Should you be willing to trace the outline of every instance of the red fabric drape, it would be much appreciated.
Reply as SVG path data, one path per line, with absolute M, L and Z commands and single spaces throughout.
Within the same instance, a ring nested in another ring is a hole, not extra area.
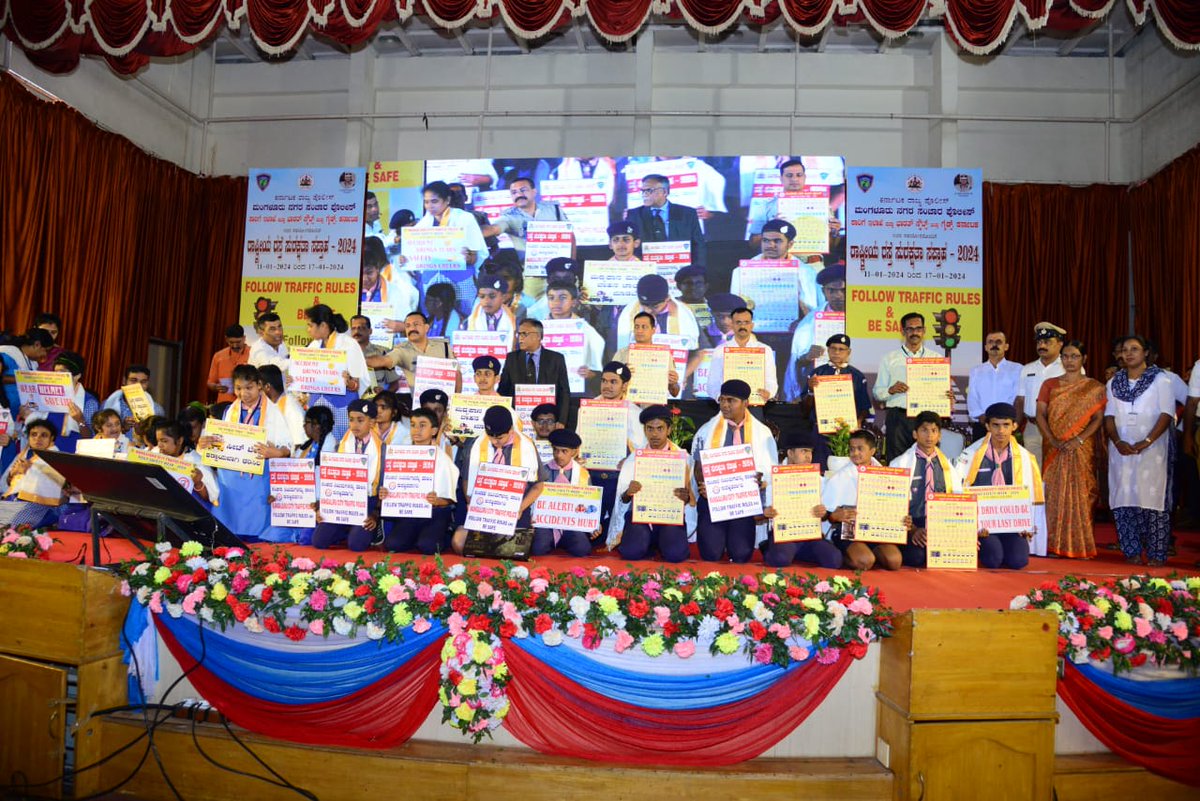
M 1067 662 L 1057 687 L 1058 694 L 1091 733 L 1112 751 L 1133 764 L 1143 767 L 1152 772 L 1185 784 L 1200 786 L 1200 775 L 1196 770 L 1196 756 L 1200 747 L 1200 721 L 1193 719 L 1176 720 L 1150 715 L 1100 690 L 1085 678 L 1073 664 Z
M 165 626 L 156 620 L 157 631 L 198 692 L 233 723 L 250 731 L 294 742 L 318 745 L 380 749 L 394 747 L 410 740 L 438 701 L 439 674 L 438 667 L 442 642 L 432 643 L 401 670 L 384 678 L 358 692 L 335 701 L 297 706 L 263 701 L 236 689 L 196 663 Z
M 144 152 L 123 137 L 102 130 L 65 104 L 49 104 L 37 98 L 11 77 L 0 74 L 0 329 L 22 333 L 39 311 L 53 311 L 65 318 L 60 344 L 85 356 L 84 384 L 102 398 L 117 387 L 125 364 L 145 361 L 150 337 L 183 341 L 183 398 L 205 398 L 203 383 L 209 357 L 222 343 L 223 328 L 236 319 L 244 222 L 246 178 L 203 178 Z
M 844 655 L 835 665 L 812 664 L 789 674 L 769 691 L 748 700 L 707 709 L 665 712 L 618 703 L 545 669 L 544 665 L 519 647 L 504 650 L 512 678 L 506 688 L 511 707 L 504 726 L 522 742 L 539 752 L 600 761 L 636 764 L 705 765 L 728 765 L 751 759 L 767 751 L 800 724 L 818 706 L 844 674 L 852 660 Z
M 1137 307 L 1136 331 L 1154 340 L 1160 348 L 1160 363 L 1182 373 L 1200 354 L 1200 255 L 1200 146 L 1196 146 L 1146 182 L 1131 188 L 1130 195 L 1134 296 Z
M 1066 328 L 1069 339 L 1082 339 L 1089 348 L 1089 374 L 1102 376 L 1108 362 L 1111 338 L 1126 332 L 1128 317 L 1127 242 L 1128 220 L 1125 187 L 1108 185 L 1077 187 L 1057 185 L 985 183 L 984 194 L 984 329 L 1005 331 L 1010 343 L 1009 359 L 1023 363 L 1035 360 L 1034 325 L 1045 320 Z

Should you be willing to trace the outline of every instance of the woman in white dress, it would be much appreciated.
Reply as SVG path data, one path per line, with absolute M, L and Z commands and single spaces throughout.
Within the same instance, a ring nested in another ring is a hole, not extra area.
M 1175 403 L 1170 381 L 1165 371 L 1146 363 L 1147 343 L 1140 335 L 1125 338 L 1122 348 L 1123 367 L 1108 381 L 1104 425 L 1108 436 L 1109 502 L 1116 524 L 1120 547 L 1128 562 L 1141 564 L 1144 552 L 1147 565 L 1161 565 L 1167 560 L 1171 525 L 1171 487 L 1174 444 L 1171 429 L 1174 421 Z

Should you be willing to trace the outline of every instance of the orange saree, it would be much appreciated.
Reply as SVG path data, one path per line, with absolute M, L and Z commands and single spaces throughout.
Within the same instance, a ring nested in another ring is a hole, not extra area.
M 1043 467 L 1048 535 L 1047 549 L 1049 553 L 1070 558 L 1090 558 L 1096 554 L 1093 532 L 1093 513 L 1098 494 L 1097 478 L 1095 471 L 1096 435 L 1077 441 L 1093 416 L 1104 409 L 1106 400 L 1104 385 L 1094 379 L 1086 377 L 1073 384 L 1064 384 L 1056 377 L 1045 382 L 1038 400 L 1047 402 L 1047 422 L 1054 438 L 1067 444 L 1061 451 L 1046 444 Z

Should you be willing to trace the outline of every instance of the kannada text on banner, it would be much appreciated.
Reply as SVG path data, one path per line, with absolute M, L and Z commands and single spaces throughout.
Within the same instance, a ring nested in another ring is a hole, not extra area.
M 358 309 L 366 182 L 366 171 L 362 168 L 251 169 L 249 173 L 239 321 L 249 330 L 257 316 L 268 311 L 278 313 L 284 325 L 286 342 L 292 347 L 309 343 L 304 310 L 321 302 L 349 319 Z

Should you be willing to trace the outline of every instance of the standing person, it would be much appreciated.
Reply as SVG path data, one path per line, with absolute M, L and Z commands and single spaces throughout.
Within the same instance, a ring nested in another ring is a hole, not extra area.
M 518 349 L 508 353 L 501 373 L 499 390 L 501 395 L 514 397 L 517 384 L 549 384 L 554 386 L 555 401 L 560 423 L 566 424 L 570 408 L 570 389 L 566 363 L 562 353 L 545 349 L 542 345 L 544 327 L 542 322 L 537 320 L 525 320 L 518 326 Z
M 734 337 L 719 344 L 713 351 L 708 377 L 708 396 L 713 397 L 719 395 L 721 386 L 725 379 L 725 355 L 727 347 L 746 348 L 753 348 L 764 352 L 764 371 L 761 385 L 752 389 L 764 404 L 774 399 L 779 390 L 775 354 L 772 348 L 759 340 L 754 334 L 754 313 L 744 306 L 733 310 L 731 317 L 734 333 Z
M 542 464 L 540 479 L 545 484 L 566 484 L 576 486 L 589 486 L 591 482 L 589 471 L 576 461 L 581 443 L 580 435 L 571 431 L 557 429 L 548 434 L 553 455 L 552 461 Z M 591 554 L 593 541 L 599 537 L 603 531 L 602 527 L 590 533 L 555 529 L 535 528 L 530 555 L 545 555 L 559 547 L 568 554 L 578 558 Z
M 968 411 L 972 424 L 972 440 L 978 440 L 987 434 L 984 418 L 986 409 L 994 403 L 1007 403 L 1016 405 L 1016 398 L 1020 394 L 1023 374 L 1021 365 L 1008 360 L 1005 356 L 1009 348 L 1006 333 L 997 330 L 986 333 L 984 344 L 987 361 L 972 367 L 969 373 L 967 396 Z
M 60 338 L 63 325 L 61 318 L 56 314 L 48 312 L 41 312 L 33 319 L 33 327 L 44 330 L 51 335 L 52 343 L 48 348 L 45 355 L 34 369 L 46 371 L 52 371 L 57 358 L 66 349 L 60 344 Z
M 405 518 L 389 519 L 385 524 L 384 550 L 392 552 L 416 550 L 423 554 L 432 555 L 446 549 L 449 544 L 450 525 L 459 477 L 458 469 L 442 448 L 436 447 L 440 429 L 440 422 L 436 413 L 429 409 L 419 408 L 412 412 L 408 437 L 415 446 L 435 446 L 435 464 L 433 488 L 426 497 L 432 508 L 430 518 Z M 388 491 L 385 486 L 380 488 L 380 499 L 386 500 Z
M 258 317 L 255 322 L 255 328 L 259 336 L 258 340 L 250 347 L 248 363 L 256 367 L 262 367 L 269 364 L 276 366 L 286 376 L 289 366 L 289 353 L 282 322 L 278 314 L 274 312 L 267 312 Z
M 886 411 L 886 436 L 885 457 L 889 460 L 899 455 L 909 448 L 912 441 L 913 422 L 907 416 L 907 358 L 937 358 L 943 355 L 924 345 L 926 328 L 924 315 L 912 311 L 904 315 L 900 321 L 904 337 L 903 345 L 897 349 L 890 350 L 881 360 L 873 391 L 876 400 L 884 403 Z
M 376 541 L 382 542 L 382 531 L 380 527 L 378 491 L 383 464 L 383 453 L 379 438 L 374 429 L 376 405 L 367 399 L 354 399 L 347 408 L 349 426 L 347 432 L 341 439 L 337 449 L 338 453 L 367 455 L 368 495 L 367 514 L 362 523 L 354 525 L 324 522 L 318 511 L 317 524 L 312 536 L 312 546 L 319 549 L 328 549 L 345 541 L 347 549 L 358 552 L 364 551 Z
M 248 362 L 250 353 L 247 347 L 244 328 L 237 323 L 227 327 L 224 334 L 227 347 L 216 352 L 211 359 L 207 380 L 207 387 L 209 391 L 217 394 L 216 403 L 232 402 L 235 398 L 232 386 L 232 375 L 235 367 Z
M 510 239 L 522 265 L 525 260 L 526 238 L 529 223 L 535 221 L 568 221 L 568 217 L 558 203 L 539 199 L 537 189 L 532 178 L 522 175 L 511 180 L 508 187 L 514 206 L 502 211 L 495 224 L 499 233 L 507 234 Z
M 371 360 L 386 356 L 388 350 L 381 346 L 370 341 L 372 329 L 372 322 L 369 317 L 361 315 L 354 315 L 350 320 L 350 335 L 360 348 L 364 362 L 369 368 Z M 384 367 L 372 370 L 372 385 L 377 389 L 395 391 L 399 385 L 399 375 L 395 370 Z
M 626 218 L 636 224 L 641 234 L 641 240 L 645 242 L 685 241 L 691 242 L 691 258 L 694 265 L 704 267 L 707 263 L 706 241 L 696 209 L 669 202 L 670 182 L 665 175 L 651 174 L 644 177 L 641 184 L 642 206 L 628 211 Z
M 269 459 L 290 457 L 294 442 L 284 416 L 266 397 L 258 368 L 242 363 L 235 368 L 232 376 L 235 399 L 228 407 L 223 416 L 224 421 L 264 428 L 266 442 L 257 444 L 253 450 L 265 460 L 262 475 L 257 475 L 224 469 L 217 469 L 217 482 L 222 502 L 214 509 L 214 515 L 233 532 L 241 537 L 258 538 L 270 527 L 269 502 Z M 196 448 L 201 451 L 210 449 L 217 444 L 214 437 L 206 435 L 200 438 Z
M 844 263 L 836 263 L 825 268 L 817 274 L 816 281 L 825 300 L 824 304 L 802 315 L 792 333 L 791 354 L 785 374 L 783 396 L 784 400 L 794 400 L 804 394 L 806 376 L 811 374 L 814 362 L 823 355 L 824 350 L 816 339 L 816 312 L 846 312 L 846 276 Z
M 822 291 L 817 284 L 816 273 L 802 261 L 790 255 L 790 250 L 798 232 L 795 226 L 789 222 L 782 220 L 770 220 L 763 227 L 761 242 L 761 252 L 750 261 L 784 261 L 797 268 L 799 279 L 797 305 L 800 317 L 805 317 L 813 310 L 822 307 L 826 301 Z M 730 292 L 745 297 L 741 284 L 741 266 L 732 271 L 730 279 Z
M 346 334 L 349 328 L 345 318 L 323 303 L 306 309 L 307 333 L 313 339 L 308 348 L 333 349 L 346 353 L 346 369 L 343 374 L 347 390 L 344 395 L 314 393 L 309 396 L 309 408 L 320 405 L 329 407 L 333 413 L 335 422 L 334 435 L 339 440 L 348 428 L 347 407 L 372 388 L 373 377 L 366 364 L 361 347 L 352 337 Z
M 450 187 L 444 181 L 434 181 L 425 185 L 422 190 L 424 214 L 413 228 L 448 227 L 463 231 L 464 269 L 440 270 L 435 273 L 456 285 L 456 296 L 466 297 L 472 286 L 475 275 L 475 264 L 481 264 L 487 257 L 489 251 L 478 222 L 472 212 L 453 207 Z M 396 257 L 397 266 L 403 268 L 407 260 L 405 256 L 400 255 Z
M 1036 347 L 1039 359 L 1025 365 L 1022 369 L 1021 387 L 1015 404 L 1020 415 L 1019 424 L 1035 421 L 1037 400 L 1043 382 L 1049 378 L 1061 376 L 1064 370 L 1059 357 L 1066 334 L 1065 329 L 1048 322 L 1040 322 L 1035 327 Z M 1026 426 L 1023 433 L 1024 446 L 1041 462 L 1043 458 L 1041 432 L 1035 424 Z
M 1076 339 L 1063 344 L 1060 355 L 1065 374 L 1045 380 L 1039 392 L 1036 421 L 1044 443 L 1043 475 L 1046 491 L 1047 553 L 1069 558 L 1092 558 L 1096 553 L 1093 531 L 1093 515 L 1098 493 L 1095 459 L 1097 448 L 1096 436 L 1102 424 L 1106 400 L 1105 385 L 1084 375 L 1087 353 L 1085 345 Z
M 146 365 L 138 364 L 128 365 L 124 373 L 122 386 L 137 384 L 141 386 L 152 406 L 154 415 L 165 418 L 165 412 L 160 404 L 154 400 L 149 391 L 150 385 L 150 370 Z M 102 404 L 102 409 L 109 409 L 118 413 L 121 419 L 123 431 L 127 433 L 131 430 L 135 422 L 133 413 L 126 400 L 122 389 L 116 389 Z
M 1045 552 L 1045 525 L 1044 492 L 1040 469 L 1036 457 L 1018 443 L 1014 437 L 1018 412 L 1011 404 L 997 403 L 986 409 L 988 435 L 967 447 L 957 458 L 955 466 L 964 477 L 964 486 L 1021 486 L 1027 490 L 1033 508 L 1034 530 L 1008 531 L 980 530 L 979 566 L 990 569 L 1004 568 L 1018 570 L 1027 567 L 1031 551 L 1042 556 Z
M 915 417 L 914 446 L 890 463 L 890 466 L 910 469 L 911 483 L 909 506 L 909 532 L 907 544 L 897 546 L 902 565 L 913 567 L 925 567 L 927 559 L 926 523 L 927 519 L 927 503 L 935 493 L 960 493 L 962 489 L 961 479 L 939 447 L 942 421 L 935 411 L 923 411 Z M 888 545 L 878 547 L 897 548 Z
M 806 386 L 801 401 L 801 409 L 807 409 L 810 421 L 815 429 L 817 424 L 814 391 L 816 385 L 826 378 L 837 375 L 848 374 L 852 377 L 853 391 L 857 416 L 856 421 L 844 421 L 849 424 L 853 422 L 852 428 L 862 428 L 871 410 L 870 394 L 865 375 L 857 368 L 850 364 L 851 350 L 851 338 L 843 333 L 833 335 L 827 339 L 825 347 L 830 361 L 814 369 L 811 376 L 806 380 Z
M 1104 426 L 1108 436 L 1109 504 L 1115 519 L 1120 547 L 1128 563 L 1141 564 L 1144 553 L 1148 566 L 1163 565 L 1168 557 L 1172 504 L 1173 437 L 1170 430 L 1174 420 L 1175 402 L 1170 380 L 1161 369 L 1147 364 L 1147 343 L 1141 336 L 1126 337 L 1123 347 L 1124 367 L 1108 382 Z
M 366 359 L 368 367 L 376 370 L 389 368 L 402 370 L 410 392 L 416 392 L 416 369 L 418 358 L 424 354 L 434 358 L 453 359 L 454 355 L 449 341 L 445 338 L 428 336 L 430 328 L 428 317 L 419 311 L 412 311 L 403 319 L 405 340 L 382 356 L 371 356 Z M 461 389 L 461 374 L 458 378 L 458 388 Z
M 16 338 L 7 345 L 0 346 L 0 374 L 3 385 L 5 404 L 15 419 L 20 406 L 20 402 L 15 373 L 19 371 L 34 371 L 40 369 L 40 363 L 54 343 L 52 335 L 44 329 L 35 327 L 31 329 L 24 335 Z
M 727 551 L 732 562 L 744 563 L 750 560 L 756 545 L 757 525 L 753 516 L 714 523 L 711 517 L 702 468 L 705 451 L 744 443 L 752 446 L 756 470 L 763 488 L 767 487 L 771 479 L 771 467 L 778 463 L 778 447 L 769 429 L 750 415 L 748 401 L 751 391 L 747 383 L 736 379 L 725 382 L 720 388 L 718 399 L 721 414 L 706 423 L 697 431 L 692 445 L 693 473 L 699 497 L 697 508 L 697 542 L 702 560 L 720 562 Z

